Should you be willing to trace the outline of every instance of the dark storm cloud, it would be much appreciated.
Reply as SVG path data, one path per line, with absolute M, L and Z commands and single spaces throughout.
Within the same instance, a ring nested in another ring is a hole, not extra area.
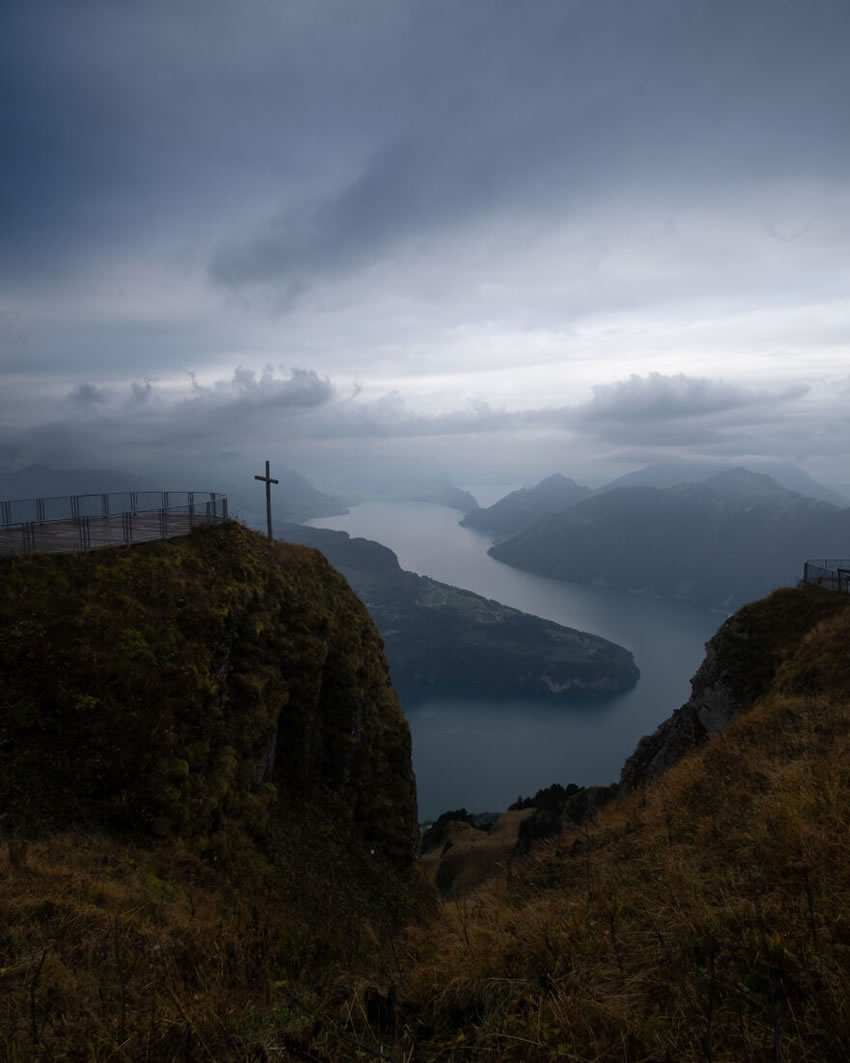
M 773 172 L 843 176 L 850 158 L 846 105 L 850 84 L 845 52 L 850 16 L 846 0 L 648 0 L 640 5 L 611 0 L 539 0 L 518 10 L 512 0 L 411 2 L 311 0 L 281 4 L 198 3 L 125 5 L 12 0 L 0 18 L 0 127 L 4 148 L 2 269 L 62 270 L 62 264 L 175 226 L 192 238 L 194 221 L 230 234 L 211 259 L 214 277 L 232 284 L 279 277 L 288 280 L 354 264 L 400 241 L 494 207 L 525 212 L 574 211 L 611 188 L 656 189 L 690 182 L 692 194 L 709 181 L 747 179 Z M 256 204 L 250 227 L 230 212 L 236 202 Z
M 750 434 L 760 425 L 776 429 L 791 418 L 794 404 L 806 396 L 809 389 L 804 385 L 796 385 L 773 392 L 755 390 L 719 380 L 653 373 L 646 376 L 632 375 L 626 380 L 594 388 L 594 398 L 572 411 L 571 422 L 577 430 L 600 440 L 620 445 L 681 446 L 718 446 L 732 431 L 739 447 L 742 434 Z
M 230 451 L 271 440 L 340 449 L 395 439 L 450 449 L 458 440 L 550 438 L 599 452 L 657 447 L 707 453 L 728 448 L 838 455 L 848 452 L 846 398 L 815 391 L 843 375 L 849 316 L 846 298 L 850 5 L 847 0 L 252 0 L 151 0 L 134 5 L 105 0 L 8 0 L 0 9 L 0 453 L 15 462 L 33 454 Z M 223 366 L 261 366 L 280 352 L 300 369 L 243 369 L 225 377 Z M 787 386 L 810 366 L 812 393 Z M 595 382 L 619 379 L 576 407 Z
M 563 467 L 564 457 L 604 453 L 625 462 L 703 457 L 741 460 L 758 455 L 791 459 L 833 458 L 850 451 L 850 424 L 842 414 L 846 401 L 839 385 L 832 393 L 815 397 L 803 387 L 767 392 L 682 375 L 635 377 L 598 389 L 592 401 L 572 407 L 557 406 L 511 411 L 480 402 L 428 416 L 408 407 L 398 393 L 366 402 L 357 394 L 342 395 L 330 381 L 308 370 L 267 368 L 258 374 L 241 368 L 207 388 L 191 380 L 180 396 L 151 380 L 103 393 L 92 383 L 75 387 L 70 396 L 95 394 L 96 402 L 63 401 L 53 407 L 39 403 L 23 432 L 0 426 L 0 458 L 17 463 L 41 463 L 58 467 L 99 467 L 106 452 L 117 467 L 134 467 L 139 463 L 169 468 L 173 461 L 197 462 L 222 451 L 222 442 L 245 454 L 269 449 L 308 469 L 319 448 L 324 457 L 344 467 L 394 440 L 398 451 L 417 440 L 451 464 L 457 456 L 489 439 L 512 452 L 524 440 L 547 440 L 553 468 Z
M 149 380 L 132 381 L 130 387 L 130 396 L 128 401 L 133 405 L 142 405 L 150 401 L 153 393 L 153 383 Z
M 268 218 L 262 230 L 222 247 L 211 266 L 215 278 L 232 285 L 275 278 L 303 281 L 321 271 L 344 269 L 381 253 L 391 242 L 406 240 L 498 208 L 534 216 L 572 215 L 611 192 L 663 194 L 673 186 L 686 203 L 710 182 L 751 180 L 780 168 L 783 173 L 842 173 L 848 159 L 843 98 L 850 76 L 833 61 L 838 49 L 832 34 L 850 28 L 848 11 L 835 4 L 816 4 L 804 18 L 795 4 L 656 3 L 630 4 L 542 3 L 526 6 L 519 20 L 513 4 L 432 5 L 428 22 L 414 20 L 418 36 L 400 35 L 409 86 L 399 134 L 381 142 L 341 187 Z M 427 71 L 416 57 L 428 56 Z
M 324 131 L 329 143 L 316 142 L 309 128 L 319 126 L 336 90 L 317 73 L 326 61 L 344 77 L 350 33 L 333 31 L 341 4 L 331 1 L 312 14 L 307 3 L 245 6 L 220 0 L 182 0 L 178 5 L 155 0 L 131 7 L 93 0 L 69 4 L 61 0 L 12 0 L 0 13 L 0 130 L 4 151 L 2 190 L 6 267 L 58 270 L 66 260 L 79 260 L 177 225 L 181 233 L 194 220 L 221 217 L 239 198 L 275 181 L 279 190 L 346 146 L 347 136 L 332 113 Z M 354 116 L 359 108 L 352 99 L 347 110 Z
M 332 402 L 334 393 L 331 382 L 312 371 L 296 368 L 285 372 L 269 365 L 259 373 L 240 367 L 230 377 L 205 388 L 191 379 L 188 396 L 175 398 L 153 381 L 133 382 L 126 391 L 100 389 L 89 383 L 80 384 L 55 408 L 42 402 L 32 411 L 31 426 L 26 430 L 0 429 L 0 449 L 17 446 L 16 456 L 28 461 L 59 465 L 91 463 L 107 451 L 115 462 L 136 460 L 140 455 L 197 454 L 216 452 L 223 440 L 254 444 L 295 435 L 301 431 L 293 422 Z
M 579 408 L 578 416 L 581 421 L 591 423 L 677 420 L 726 413 L 736 410 L 773 407 L 806 394 L 806 386 L 798 385 L 778 393 L 764 393 L 720 380 L 690 377 L 684 374 L 668 375 L 651 373 L 645 376 L 633 374 L 626 380 L 594 387 L 594 398 Z
M 249 414 L 253 415 L 263 410 L 278 411 L 321 406 L 329 401 L 333 393 L 330 381 L 311 370 L 293 368 L 287 377 L 278 376 L 274 366 L 266 366 L 260 373 L 238 366 L 230 380 L 218 382 L 210 387 L 200 386 L 193 379 L 193 396 L 179 405 L 178 412 L 182 415 L 194 416 L 197 412 L 212 409 L 218 417 L 225 416 L 237 418 Z
M 74 388 L 68 395 L 68 400 L 73 404 L 85 407 L 94 407 L 106 404 L 109 400 L 109 393 L 106 389 L 98 387 L 89 383 L 81 383 Z

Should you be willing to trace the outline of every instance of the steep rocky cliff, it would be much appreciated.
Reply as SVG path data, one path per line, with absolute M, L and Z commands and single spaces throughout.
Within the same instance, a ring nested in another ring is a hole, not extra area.
M 767 598 L 747 604 L 726 621 L 706 645 L 706 657 L 691 681 L 692 696 L 651 734 L 642 739 L 622 769 L 621 786 L 627 791 L 640 787 L 706 741 L 709 736 L 722 732 L 734 718 L 749 708 L 770 689 L 778 678 L 787 678 L 791 663 L 805 660 L 805 640 L 823 621 L 850 606 L 848 596 L 806 586 L 778 590 Z M 803 693 L 813 693 L 805 688 L 805 680 L 797 677 Z
M 179 838 L 214 859 L 254 847 L 268 856 L 287 825 L 313 818 L 332 827 L 337 840 L 401 867 L 412 860 L 416 818 L 409 731 L 391 687 L 379 637 L 361 602 L 319 553 L 307 548 L 270 542 L 236 524 L 198 530 L 185 539 L 80 555 L 57 555 L 3 560 L 0 584 L 0 800 L 5 828 L 33 836 L 59 827 L 92 826 L 153 838 Z

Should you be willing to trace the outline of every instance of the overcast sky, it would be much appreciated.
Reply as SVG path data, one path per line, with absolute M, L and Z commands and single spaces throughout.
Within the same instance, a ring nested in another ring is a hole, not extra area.
M 5 0 L 0 19 L 0 465 L 122 466 L 231 453 L 280 461 L 316 476 L 368 459 L 418 460 L 469 480 L 489 465 L 510 481 L 558 471 L 586 478 L 674 457 L 794 459 L 820 480 L 850 483 L 850 5 L 844 0 L 147 0 Z

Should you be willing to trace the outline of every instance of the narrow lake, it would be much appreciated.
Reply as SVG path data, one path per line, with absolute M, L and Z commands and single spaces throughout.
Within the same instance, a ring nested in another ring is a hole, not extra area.
M 399 691 L 411 729 L 421 819 L 433 818 L 443 810 L 465 807 L 471 811 L 503 811 L 519 794 L 526 795 L 552 783 L 605 784 L 617 780 L 623 762 L 643 735 L 649 733 L 689 697 L 689 680 L 703 659 L 704 645 L 724 618 L 707 610 L 639 597 L 609 589 L 556 581 L 515 570 L 487 556 L 490 538 L 458 525 L 462 514 L 445 506 L 410 502 L 379 502 L 357 505 L 346 515 L 309 521 L 315 527 L 332 528 L 382 543 L 396 552 L 403 568 L 470 590 L 535 615 L 608 638 L 632 650 L 642 675 L 635 689 L 606 701 L 584 700 L 570 703 L 498 696 L 469 697 L 447 688 L 422 695 Z

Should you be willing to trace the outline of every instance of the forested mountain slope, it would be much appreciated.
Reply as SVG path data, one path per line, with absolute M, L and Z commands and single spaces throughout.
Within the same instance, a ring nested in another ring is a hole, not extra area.
M 630 688 L 638 681 L 639 671 L 630 652 L 605 638 L 539 618 L 468 591 L 402 569 L 394 552 L 372 540 L 351 537 L 345 532 L 287 524 L 278 531 L 282 537 L 317 547 L 342 572 L 365 604 L 382 637 L 393 681 L 398 687 L 419 688 L 446 683 L 480 692 L 518 692 L 560 697 L 606 695 Z
M 747 601 L 763 596 L 775 587 L 794 583 L 800 578 L 806 557 L 844 557 L 850 540 L 850 511 L 785 490 L 766 476 L 733 469 L 696 484 L 681 484 L 671 488 L 623 487 L 597 494 L 546 518 L 512 538 L 493 546 L 489 552 L 498 560 L 541 575 L 578 582 L 591 582 L 650 595 L 674 598 L 730 611 Z

